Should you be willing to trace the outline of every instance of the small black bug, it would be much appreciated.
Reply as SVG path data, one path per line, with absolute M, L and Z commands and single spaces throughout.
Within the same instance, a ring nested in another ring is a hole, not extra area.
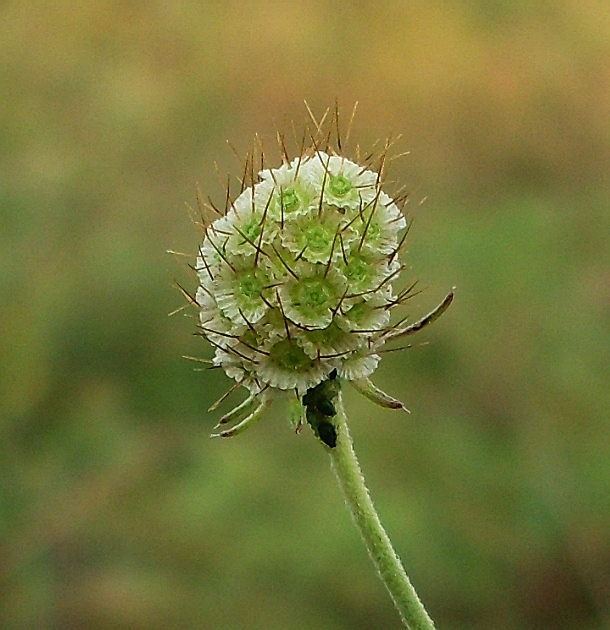
M 308 390 L 303 397 L 303 403 L 306 409 L 306 416 L 307 420 L 317 437 L 325 444 L 331 448 L 335 448 L 337 443 L 337 434 L 336 429 L 331 420 L 337 414 L 334 402 L 338 392 L 339 386 L 336 369 L 329 375 L 329 379 Z
M 325 444 L 331 448 L 335 448 L 337 443 L 337 434 L 335 426 L 331 422 L 322 420 L 324 421 L 319 422 L 317 428 L 317 434 L 320 440 Z

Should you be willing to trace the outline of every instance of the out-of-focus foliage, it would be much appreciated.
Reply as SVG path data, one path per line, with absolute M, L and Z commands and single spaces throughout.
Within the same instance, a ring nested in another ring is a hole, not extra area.
M 217 416 L 204 411 L 230 384 L 216 371 L 197 372 L 180 355 L 210 356 L 194 333 L 196 320 L 166 315 L 183 303 L 171 280 L 194 286 L 187 264 L 164 253 L 166 248 L 195 253 L 198 238 L 182 202 L 195 203 L 195 182 L 222 204 L 222 187 L 215 174 L 240 171 L 226 140 L 245 153 L 257 131 L 271 147 L 276 129 L 300 128 L 306 98 L 318 115 L 337 98 L 348 116 L 354 100 L 361 102 L 351 138 L 366 147 L 389 134 L 404 134 L 398 146 L 412 154 L 394 165 L 393 175 L 412 186 L 415 223 L 407 262 L 427 290 L 411 302 L 414 317 L 426 311 L 455 283 L 456 303 L 421 339 L 431 345 L 385 356 L 376 382 L 411 406 L 411 416 L 380 410 L 348 393 L 354 437 L 378 508 L 438 628 L 600 629 L 610 624 L 610 386 L 610 14 L 606 3 L 594 0 L 417 2 L 269 1 L 48 2 L 8 0 L 0 6 L 0 625 L 10 630 L 171 628 L 324 630 L 398 628 L 398 619 L 356 536 L 322 451 L 309 432 L 294 436 L 279 409 L 253 430 L 227 443 L 207 439 Z

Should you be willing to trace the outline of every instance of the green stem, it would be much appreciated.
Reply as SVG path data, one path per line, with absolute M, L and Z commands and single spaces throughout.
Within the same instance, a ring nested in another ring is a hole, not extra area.
M 426 611 L 408 577 L 399 558 L 394 550 L 391 542 L 380 521 L 366 486 L 352 443 L 342 399 L 340 392 L 337 398 L 337 414 L 334 419 L 337 435 L 337 443 L 335 448 L 327 448 L 330 454 L 333 468 L 357 526 L 365 543 L 370 556 L 398 611 L 405 626 L 413 630 L 434 630 L 434 625 Z

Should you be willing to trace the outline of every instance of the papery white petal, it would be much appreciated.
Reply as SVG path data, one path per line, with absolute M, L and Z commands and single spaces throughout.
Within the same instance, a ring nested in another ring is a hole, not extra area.
M 347 380 L 353 380 L 368 377 L 375 371 L 381 358 L 378 354 L 361 355 L 356 353 L 338 366 L 338 375 Z
M 269 346 L 266 350 L 267 354 L 260 361 L 257 366 L 257 375 L 261 381 L 273 387 L 284 390 L 297 389 L 301 395 L 325 379 L 333 368 L 330 364 L 326 364 L 322 361 L 310 358 L 295 340 L 284 339 Z

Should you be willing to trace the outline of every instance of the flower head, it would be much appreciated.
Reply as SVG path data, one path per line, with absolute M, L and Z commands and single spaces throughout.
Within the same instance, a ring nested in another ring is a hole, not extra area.
M 332 378 L 350 381 L 363 393 L 384 406 L 404 406 L 378 390 L 367 380 L 377 366 L 384 343 L 415 331 L 442 313 L 452 300 L 452 292 L 434 312 L 415 325 L 390 324 L 391 311 L 405 302 L 412 288 L 395 293 L 395 285 L 403 266 L 400 260 L 407 222 L 399 203 L 382 190 L 384 157 L 377 169 L 355 163 L 327 146 L 321 150 L 315 137 L 311 148 L 277 168 L 261 170 L 233 201 L 229 200 L 226 211 L 207 223 L 195 268 L 200 282 L 195 299 L 199 312 L 201 333 L 217 349 L 213 363 L 250 391 L 250 398 L 223 417 L 220 422 L 239 421 L 233 428 L 220 432 L 222 436 L 234 435 L 257 419 L 272 398 L 282 392 L 293 392 L 300 404 L 313 389 Z

